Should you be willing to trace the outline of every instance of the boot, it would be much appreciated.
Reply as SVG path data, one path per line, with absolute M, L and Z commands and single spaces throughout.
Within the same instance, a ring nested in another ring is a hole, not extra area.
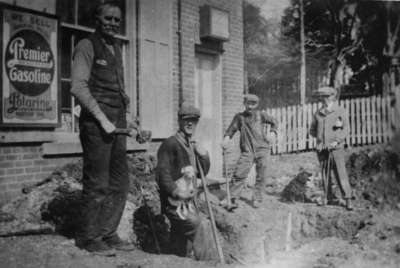
M 118 236 L 117 235 L 113 235 L 113 236 L 106 238 L 103 239 L 104 242 L 111 248 L 116 250 L 125 251 L 130 251 L 135 250 L 135 246 L 133 244 L 123 240 Z
M 116 254 L 115 250 L 107 245 L 105 242 L 97 240 L 91 240 L 89 241 L 77 241 L 77 243 L 76 243 L 79 248 L 84 249 L 91 253 L 95 255 L 104 256 L 115 256 Z

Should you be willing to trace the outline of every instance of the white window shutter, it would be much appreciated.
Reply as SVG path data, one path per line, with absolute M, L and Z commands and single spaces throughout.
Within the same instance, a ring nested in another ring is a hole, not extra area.
M 139 0 L 139 85 L 140 93 L 139 97 L 140 113 L 143 128 L 151 130 L 153 134 L 153 138 L 165 138 L 169 136 L 173 133 L 173 101 L 172 78 L 172 0 Z

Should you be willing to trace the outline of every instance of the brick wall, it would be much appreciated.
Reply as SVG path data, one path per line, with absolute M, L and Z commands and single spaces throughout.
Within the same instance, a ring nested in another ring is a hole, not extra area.
M 42 153 L 42 148 L 40 144 L 35 145 L 0 145 L 0 204 L 1 204 L 20 194 L 22 189 L 26 185 L 31 185 L 44 179 L 51 174 L 54 169 L 67 163 L 72 162 L 77 160 L 77 157 L 54 158 L 46 158 Z
M 201 44 L 199 36 L 199 15 L 200 7 L 204 5 L 208 5 L 228 11 L 230 20 L 230 40 L 223 43 L 223 48 L 224 52 L 220 54 L 222 61 L 222 108 L 223 130 L 227 128 L 235 113 L 239 112 L 242 108 L 242 97 L 244 89 L 244 61 L 243 38 L 243 25 L 242 0 L 181 0 L 182 7 L 181 8 L 182 62 L 182 95 L 184 101 L 194 102 L 195 44 Z M 174 34 L 174 55 L 173 78 L 174 94 L 174 114 L 175 130 L 177 127 L 177 112 L 179 108 L 179 90 L 180 86 L 179 67 L 178 0 L 174 1 Z M 237 145 L 227 153 L 227 162 L 231 169 L 238 157 L 239 149 Z M 235 138 L 236 144 L 238 141 L 237 134 Z

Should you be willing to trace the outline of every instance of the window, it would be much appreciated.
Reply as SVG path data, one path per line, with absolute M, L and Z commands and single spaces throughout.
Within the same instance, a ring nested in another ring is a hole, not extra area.
M 93 18 L 93 13 L 97 5 L 105 1 L 99 0 L 57 0 L 56 5 L 56 14 L 60 17 L 61 25 L 60 33 L 61 43 L 60 51 L 61 55 L 60 73 L 61 81 L 61 101 L 62 125 L 60 131 L 69 132 L 78 132 L 77 117 L 73 114 L 79 110 L 75 100 L 70 93 L 71 83 L 71 73 L 72 53 L 76 44 L 82 39 L 91 34 L 94 30 L 95 26 L 95 22 Z M 124 0 L 118 0 L 119 4 L 122 10 L 121 34 L 116 37 L 124 42 L 122 51 L 124 62 L 125 72 L 127 71 L 126 60 L 127 56 L 132 55 L 129 52 L 129 40 L 126 34 L 131 26 L 127 27 L 129 23 L 127 19 L 132 16 L 126 16 L 127 13 L 131 14 L 135 14 L 133 5 L 134 1 Z M 125 79 L 126 89 L 133 89 L 134 84 L 130 79 L 126 79 L 133 76 L 125 74 Z M 126 90 L 130 97 L 132 93 Z

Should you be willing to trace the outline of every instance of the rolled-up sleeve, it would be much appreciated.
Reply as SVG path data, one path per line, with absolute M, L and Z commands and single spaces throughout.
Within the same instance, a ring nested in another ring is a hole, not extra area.
M 239 116 L 241 115 L 237 114 L 236 114 L 232 120 L 232 121 L 229 126 L 224 135 L 225 136 L 229 136 L 229 138 L 232 138 L 233 136 L 238 130 L 240 126 L 239 125 L 240 121 Z
M 277 134 L 278 128 L 278 123 L 277 119 L 265 112 L 263 112 L 261 113 L 263 122 L 271 125 L 271 131 L 276 132 Z

